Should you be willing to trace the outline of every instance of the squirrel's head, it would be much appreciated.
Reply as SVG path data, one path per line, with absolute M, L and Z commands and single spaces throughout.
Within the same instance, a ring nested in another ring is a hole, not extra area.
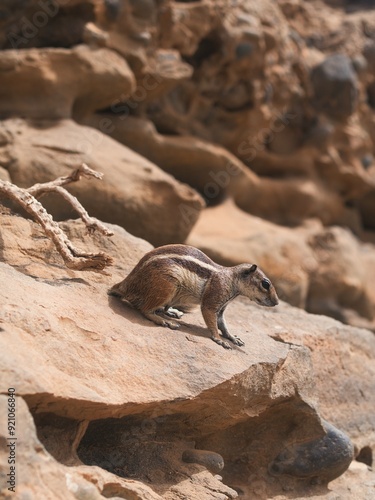
M 276 291 L 272 283 L 262 271 L 254 263 L 253 265 L 247 264 L 243 264 L 237 267 L 238 275 L 238 289 L 241 295 L 243 295 L 254 301 L 260 305 L 269 307 L 276 306 L 279 302 Z

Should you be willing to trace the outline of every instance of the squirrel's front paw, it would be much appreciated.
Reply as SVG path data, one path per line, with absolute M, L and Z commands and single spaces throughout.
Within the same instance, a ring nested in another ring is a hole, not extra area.
M 235 336 L 234 335 L 232 341 L 235 345 L 239 346 L 243 346 L 244 344 L 244 343 L 239 337 Z
M 219 338 L 213 337 L 211 337 L 214 342 L 223 347 L 226 349 L 230 350 L 232 349 L 231 345 L 227 342 Z

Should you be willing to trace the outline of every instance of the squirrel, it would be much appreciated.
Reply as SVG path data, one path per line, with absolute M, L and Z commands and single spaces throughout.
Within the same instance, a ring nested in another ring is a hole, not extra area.
M 243 295 L 263 306 L 271 307 L 278 304 L 277 292 L 271 282 L 255 264 L 242 264 L 231 267 L 225 267 L 216 263 L 200 250 L 191 246 L 180 244 L 173 244 L 156 248 L 146 254 L 124 280 L 116 284 L 109 290 L 108 294 L 119 297 L 137 309 L 148 319 L 159 325 L 175 329 L 179 328 L 180 324 L 173 320 L 182 318 L 183 313 L 188 312 L 195 306 L 200 304 L 203 317 L 210 332 L 212 340 L 227 349 L 231 349 L 231 345 L 223 339 L 229 339 L 234 345 L 241 346 L 245 343 L 239 338 L 230 334 L 223 316 L 226 307 L 236 296 Z

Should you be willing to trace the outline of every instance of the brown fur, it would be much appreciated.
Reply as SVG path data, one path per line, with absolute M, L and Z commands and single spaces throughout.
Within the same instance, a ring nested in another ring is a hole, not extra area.
M 229 302 L 239 295 L 243 295 L 263 306 L 272 306 L 277 305 L 278 299 L 275 289 L 263 272 L 254 265 L 246 264 L 230 267 L 220 266 L 199 250 L 193 247 L 185 245 L 167 245 L 155 249 L 147 253 L 125 279 L 111 288 L 109 294 L 117 296 L 137 309 L 146 317 L 157 324 L 174 328 L 178 328 L 180 324 L 168 318 L 178 318 L 195 306 L 200 304 L 203 317 L 211 333 L 211 338 L 217 343 L 226 348 L 231 346 L 222 337 L 229 339 L 236 345 L 243 345 L 242 340 L 230 334 L 225 323 L 223 316 L 224 311 Z M 222 338 L 219 333 L 220 329 Z

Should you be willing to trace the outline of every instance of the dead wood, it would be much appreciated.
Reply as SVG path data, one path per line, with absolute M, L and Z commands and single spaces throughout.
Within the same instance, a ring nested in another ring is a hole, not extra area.
M 77 270 L 90 269 L 102 269 L 113 262 L 113 258 L 103 253 L 88 253 L 75 248 L 58 224 L 37 199 L 47 193 L 56 192 L 69 202 L 79 215 L 87 227 L 90 233 L 97 230 L 109 237 L 113 234 L 105 225 L 98 220 L 90 216 L 84 208 L 76 198 L 63 188 L 63 186 L 70 183 L 79 181 L 81 176 L 92 177 L 101 180 L 103 175 L 90 169 L 86 164 L 83 164 L 68 176 L 60 177 L 51 182 L 36 184 L 28 188 L 21 188 L 9 182 L 0 180 L 0 193 L 17 203 L 39 223 L 43 228 L 47 236 L 51 238 L 68 268 Z

